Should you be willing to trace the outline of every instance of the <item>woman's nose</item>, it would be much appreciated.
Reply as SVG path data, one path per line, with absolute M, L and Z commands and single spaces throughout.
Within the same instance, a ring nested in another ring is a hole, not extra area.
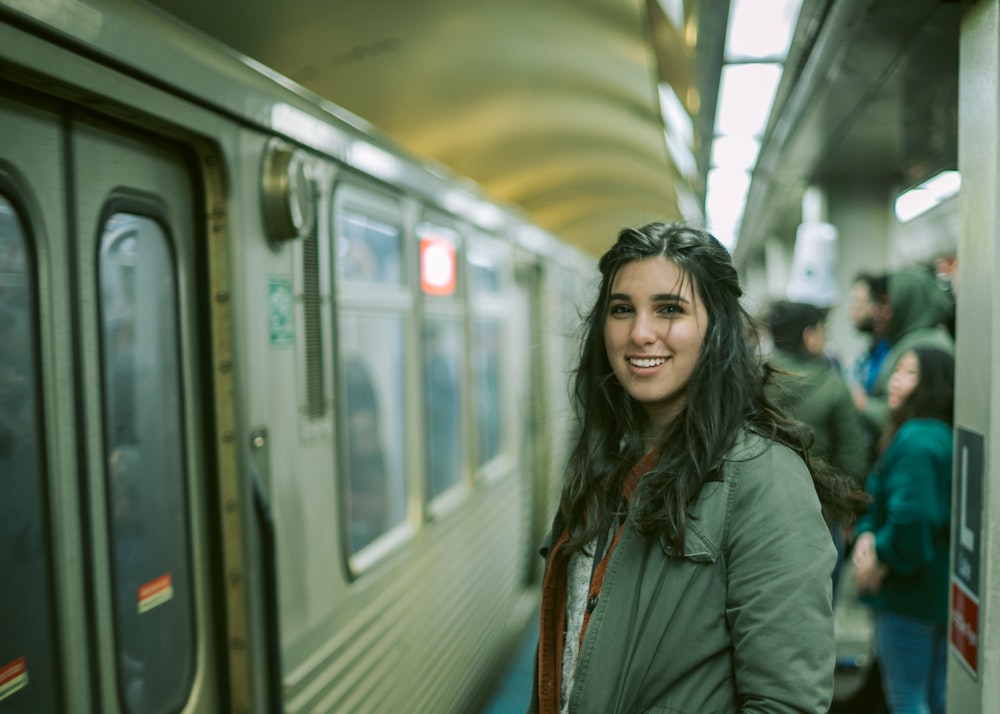
M 637 313 L 632 326 L 631 335 L 632 340 L 639 344 L 645 344 L 655 340 L 656 335 L 652 321 L 651 316 L 641 313 Z

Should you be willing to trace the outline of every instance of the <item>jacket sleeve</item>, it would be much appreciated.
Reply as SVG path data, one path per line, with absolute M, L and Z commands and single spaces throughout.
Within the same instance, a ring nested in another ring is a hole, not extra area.
M 898 574 L 905 575 L 916 573 L 925 567 L 934 557 L 934 538 L 939 527 L 935 520 L 935 495 L 938 489 L 933 465 L 939 456 L 934 453 L 932 443 L 920 437 L 920 433 L 901 428 L 886 455 L 885 470 L 886 520 L 875 532 L 875 547 L 879 560 Z
M 833 696 L 835 647 L 831 576 L 837 555 L 810 476 L 802 460 L 789 449 L 774 445 L 758 457 L 740 464 L 732 464 L 734 481 L 724 555 L 727 569 L 727 618 L 733 642 L 736 686 L 742 712 L 767 712 L 771 714 L 798 712 L 827 713 Z

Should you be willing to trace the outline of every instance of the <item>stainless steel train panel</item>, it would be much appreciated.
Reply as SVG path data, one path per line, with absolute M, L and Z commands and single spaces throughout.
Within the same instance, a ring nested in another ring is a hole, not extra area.
M 551 237 L 516 249 L 546 269 L 520 282 L 511 239 L 521 220 L 373 136 L 229 57 L 192 55 L 181 42 L 173 50 L 206 70 L 196 83 L 181 82 L 165 60 L 159 81 L 137 43 L 129 69 L 94 46 L 85 58 L 35 16 L 35 34 L 0 23 L 0 58 L 5 74 L 0 110 L 0 206 L 24 225 L 13 243 L 31 268 L 36 357 L 39 489 L 26 495 L 50 540 L 31 551 L 51 562 L 50 603 L 38 597 L 36 614 L 58 624 L 48 655 L 31 652 L 27 679 L 18 674 L 27 653 L 0 651 L 0 671 L 12 674 L 17 691 L 0 689 L 0 705 L 42 691 L 75 712 L 140 711 L 151 698 L 184 712 L 343 711 L 462 711 L 473 705 L 509 643 L 532 615 L 537 593 L 530 569 L 538 532 L 535 478 L 557 483 L 566 437 L 564 364 L 573 352 L 564 330 L 551 327 L 576 279 L 589 280 L 589 262 Z M 279 140 L 292 151 L 314 193 L 312 236 L 275 240 L 262 205 L 260 169 Z M 364 261 L 342 272 L 345 209 L 353 210 L 376 234 L 387 225 L 399 230 L 396 283 L 359 278 Z M 385 500 L 389 520 L 369 520 L 351 483 L 373 433 L 389 453 L 397 489 Z M 428 429 L 425 396 L 435 393 L 430 357 L 440 344 L 425 327 L 445 325 L 453 340 L 451 420 Z M 361 360 L 382 400 L 381 417 L 348 428 L 364 392 L 348 388 L 348 356 Z M 142 12 L 118 14 L 106 8 L 106 26 L 148 32 Z M 435 439 L 458 461 L 448 477 L 428 454 Z M 421 273 L 421 247 L 452 262 L 429 264 L 453 273 Z M 159 531 L 158 546 L 138 545 L 132 535 Z M 338 190 L 350 182 L 355 198 L 338 204 Z M 550 294 L 547 269 L 561 277 Z

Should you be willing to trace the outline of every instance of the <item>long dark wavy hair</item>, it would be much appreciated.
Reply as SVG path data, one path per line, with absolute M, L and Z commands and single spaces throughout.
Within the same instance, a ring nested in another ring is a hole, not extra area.
M 954 356 L 938 348 L 918 347 L 911 350 L 916 357 L 918 364 L 918 380 L 913 389 L 900 405 L 891 413 L 880 442 L 880 453 L 884 453 L 902 424 L 911 419 L 935 419 L 953 426 L 955 365 Z
M 595 304 L 585 319 L 580 361 L 575 375 L 574 392 L 580 431 L 568 462 L 560 506 L 569 531 L 568 549 L 578 549 L 627 513 L 640 533 L 649 536 L 665 536 L 672 545 L 683 547 L 687 511 L 705 482 L 719 478 L 724 456 L 743 431 L 754 432 L 796 450 L 808 466 L 826 517 L 847 524 L 863 507 L 866 496 L 824 462 L 809 460 L 812 431 L 787 417 L 764 394 L 769 374 L 758 357 L 756 324 L 740 302 L 743 293 L 728 250 L 706 231 L 680 224 L 653 223 L 637 229 L 626 228 L 598 263 L 602 277 Z M 623 500 L 623 481 L 647 451 L 643 438 L 650 426 L 645 409 L 628 394 L 615 377 L 605 347 L 604 330 L 612 284 L 621 266 L 659 256 L 674 262 L 704 305 L 709 320 L 698 359 L 687 384 L 684 408 L 659 437 L 662 451 L 654 468 L 642 478 L 627 507 Z

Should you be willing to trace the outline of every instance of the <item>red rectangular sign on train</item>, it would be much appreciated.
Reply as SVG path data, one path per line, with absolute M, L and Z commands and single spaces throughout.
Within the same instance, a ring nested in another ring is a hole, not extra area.
M 970 669 L 973 676 L 977 673 L 979 635 L 978 631 L 979 617 L 979 607 L 978 600 L 972 597 L 957 581 L 953 579 L 951 588 L 952 594 L 952 604 L 950 630 L 950 640 L 954 650 L 959 656 L 961 661 Z

